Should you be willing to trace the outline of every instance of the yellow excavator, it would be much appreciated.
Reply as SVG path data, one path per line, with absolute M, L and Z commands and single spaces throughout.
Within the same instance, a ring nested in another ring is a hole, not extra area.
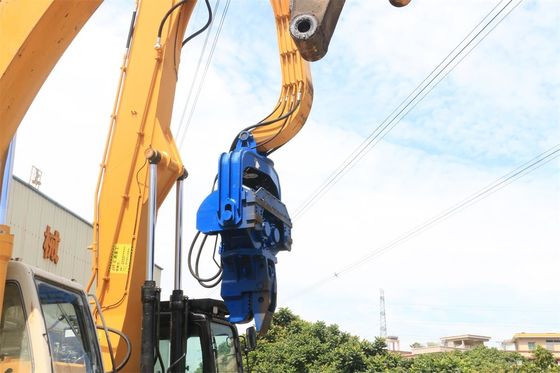
M 276 305 L 276 253 L 291 249 L 291 222 L 280 197 L 278 177 L 268 156 L 295 136 L 304 124 L 311 109 L 313 93 L 308 60 L 317 60 L 325 54 L 344 1 L 303 1 L 271 0 L 276 23 L 282 74 L 281 93 L 272 113 L 256 124 L 241 131 L 228 151 L 221 156 L 215 190 L 202 204 L 197 215 L 197 227 L 203 236 L 220 236 L 222 300 L 188 298 L 180 288 L 182 263 L 182 185 L 188 176 L 170 130 L 171 115 L 182 48 L 203 29 L 186 38 L 185 34 L 196 0 L 138 0 L 133 14 L 95 195 L 92 280 L 83 286 L 12 258 L 13 236 L 5 222 L 6 201 L 10 186 L 15 133 L 23 117 L 46 78 L 72 40 L 100 4 L 102 0 L 1 0 L 0 5 L 0 190 L 0 359 L 0 372 L 154 372 L 243 372 L 242 353 L 255 347 L 257 331 L 252 326 L 240 340 L 234 324 L 255 320 L 258 332 L 265 334 Z M 157 210 L 175 185 L 177 196 L 177 214 L 174 289 L 169 301 L 160 301 L 160 290 L 154 282 L 154 237 Z M 204 0 L 210 17 L 207 26 L 213 17 L 210 3 Z M 406 0 L 390 0 L 395 5 L 406 5 Z M 95 294 L 87 294 L 95 286 Z

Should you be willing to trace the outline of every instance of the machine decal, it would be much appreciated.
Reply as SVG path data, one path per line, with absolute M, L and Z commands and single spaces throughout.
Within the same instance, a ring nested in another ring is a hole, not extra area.
M 110 269 L 111 273 L 118 274 L 128 274 L 130 266 L 130 261 L 132 250 L 132 244 L 114 244 L 111 259 L 111 265 Z

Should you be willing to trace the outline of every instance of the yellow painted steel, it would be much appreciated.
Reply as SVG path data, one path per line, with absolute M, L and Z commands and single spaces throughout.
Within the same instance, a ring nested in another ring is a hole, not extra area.
M 97 293 L 108 325 L 122 331 L 129 336 L 133 345 L 132 358 L 125 369 L 135 371 L 139 367 L 141 332 L 141 285 L 145 279 L 148 182 L 148 166 L 144 155 L 147 149 L 155 149 L 165 156 L 158 166 L 158 208 L 184 169 L 170 129 L 171 112 L 176 85 L 181 43 L 194 3 L 190 2 L 178 8 L 165 23 L 159 49 L 154 48 L 157 29 L 166 11 L 177 2 L 167 1 L 165 6 L 152 0 L 144 0 L 139 3 L 138 16 L 130 48 L 124 58 L 121 77 L 96 194 L 94 225 L 94 275 L 97 280 Z M 281 95 L 275 110 L 265 121 L 273 120 L 293 111 L 289 118 L 258 129 L 254 133 L 263 150 L 277 148 L 291 139 L 303 125 L 310 110 L 312 99 L 312 88 L 309 66 L 299 55 L 289 35 L 289 1 L 273 0 L 272 4 L 276 18 L 283 79 Z M 123 358 L 125 351 L 124 343 L 115 338 L 112 342 L 117 351 L 117 362 Z M 104 345 L 104 361 L 108 363 L 107 349 Z M 130 258 L 130 264 L 123 264 L 123 258 Z
M 2 185 L 9 145 L 21 121 L 34 98 L 54 66 L 75 36 L 103 0 L 72 1 L 62 0 L 1 0 L 0 5 L 0 174 L 0 185 Z M 0 230 L 0 316 L 1 316 L 7 265 L 13 251 L 13 237 L 8 226 L 1 225 Z
M 280 147 L 293 138 L 304 125 L 310 112 L 313 98 L 313 88 L 309 63 L 302 58 L 289 33 L 290 9 L 288 0 L 270 0 L 275 16 L 282 75 L 282 86 L 279 99 L 272 113 L 260 122 L 273 122 L 266 125 L 255 128 L 252 133 L 257 143 L 259 152 L 267 152 Z
M 125 333 L 132 342 L 132 356 L 124 371 L 134 372 L 139 370 L 141 335 L 141 287 L 146 275 L 146 244 L 148 183 L 148 167 L 145 157 L 147 149 L 155 149 L 163 155 L 158 167 L 158 186 L 157 195 L 159 207 L 184 169 L 170 129 L 171 115 L 176 86 L 181 44 L 195 1 L 188 1 L 171 13 L 164 25 L 159 46 L 155 47 L 157 31 L 165 14 L 179 0 L 142 0 L 137 2 L 138 12 L 130 45 L 125 54 L 95 197 L 93 259 L 93 275 L 88 288 L 96 281 L 96 290 L 108 325 Z M 4 154 L 14 133 L 34 97 L 63 51 L 98 6 L 102 0 L 0 0 L 0 73 L 0 157 Z M 302 127 L 309 113 L 312 101 L 312 88 L 309 66 L 300 56 L 289 35 L 289 0 L 272 0 L 277 29 L 282 71 L 282 87 L 280 97 L 274 111 L 262 122 L 275 121 L 252 131 L 262 151 L 274 150 L 289 141 Z M 9 233 L 0 234 L 0 256 L 9 257 L 10 238 L 9 229 L 3 229 Z M 116 361 L 122 361 L 126 351 L 126 345 L 116 337 L 111 340 L 117 354 Z M 110 367 L 106 346 L 102 346 L 105 366 Z M 273 121 L 289 114 L 285 120 Z
M 2 316 L 3 303 L 8 263 L 12 255 L 13 249 L 13 236 L 10 232 L 10 228 L 5 225 L 0 225 L 0 320 Z
M 178 1 L 144 0 L 138 3 L 137 16 L 130 46 L 124 58 L 122 73 L 100 172 L 96 196 L 94 219 L 94 274 L 96 278 L 96 289 L 106 322 L 111 327 L 124 332 L 132 342 L 132 355 L 124 371 L 137 372 L 140 366 L 142 309 L 141 302 L 141 287 L 146 277 L 146 254 L 148 203 L 148 166 L 144 153 L 149 149 L 157 150 L 163 156 L 158 166 L 157 191 L 157 203 L 159 207 L 184 169 L 170 129 L 170 124 L 177 79 L 179 60 L 184 32 L 196 2 L 190 0 L 172 12 L 164 24 L 160 48 L 155 47 L 158 28 L 166 12 Z M 116 362 L 123 360 L 126 350 L 125 342 L 114 337 L 112 343 L 117 352 Z M 110 366 L 106 346 L 102 346 L 105 366 Z
M 11 140 L 31 103 L 52 69 L 74 37 L 97 8 L 103 0 L 79 0 L 75 1 L 61 0 L 1 0 L 0 6 L 0 165 L 4 165 L 6 153 Z M 0 186 L 2 182 L 2 174 L 0 174 Z

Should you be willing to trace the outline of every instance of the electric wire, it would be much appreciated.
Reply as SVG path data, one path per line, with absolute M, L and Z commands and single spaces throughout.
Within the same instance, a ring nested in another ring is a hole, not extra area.
M 501 0 L 467 35 L 428 75 L 370 134 L 331 174 L 298 208 L 294 214 L 294 220 L 301 216 L 335 184 L 382 139 L 419 103 L 452 71 L 515 9 L 519 6 L 523 0 L 519 0 L 508 12 L 493 25 L 486 34 L 482 34 L 513 1 L 509 0 L 494 16 L 490 17 L 494 10 L 505 0 Z M 480 35 L 482 36 L 471 49 L 467 49 Z M 484 21 L 490 18 L 479 31 L 474 33 Z M 458 48 L 459 50 L 449 61 L 445 62 Z M 473 34 L 474 34 L 462 48 L 459 47 Z M 451 65 L 458 57 L 462 57 L 456 64 Z
M 182 147 L 187 132 L 193 117 L 201 93 L 204 86 L 205 80 L 218 42 L 222 31 L 226 16 L 227 16 L 231 0 L 227 0 L 218 25 L 218 28 L 214 37 L 212 45 L 208 56 L 206 62 L 201 79 L 194 97 L 193 103 L 190 109 L 188 117 L 182 134 L 179 143 L 179 147 Z
M 185 138 L 187 132 L 193 117 L 198 101 L 201 92 L 204 85 L 205 79 L 217 45 L 221 34 L 226 17 L 227 16 L 231 0 L 227 0 L 223 10 L 217 30 L 207 59 L 206 64 L 191 107 L 189 113 L 189 115 L 183 129 L 182 133 L 179 138 L 178 147 L 181 148 L 184 142 Z M 181 122 L 180 127 L 183 126 Z
M 470 309 L 468 308 L 477 309 L 500 310 L 511 312 L 521 312 L 526 313 L 530 307 L 531 312 L 550 313 L 557 313 L 557 306 L 545 305 L 538 305 L 532 304 L 524 306 L 515 305 L 506 305 L 502 304 L 498 305 L 493 305 L 483 304 L 485 305 L 470 303 L 455 303 L 451 304 L 435 303 L 424 303 L 426 302 L 419 303 L 406 301 L 404 302 L 395 302 L 391 301 L 390 305 L 406 308 L 415 307 L 419 308 L 444 309 Z
M 356 158 L 361 155 L 368 146 L 401 114 L 408 108 L 415 99 L 419 97 L 442 72 L 459 56 L 503 11 L 513 0 L 511 0 L 480 30 L 476 34 L 451 60 L 447 62 L 441 71 L 431 78 L 427 85 L 422 88 L 422 86 L 445 62 L 464 42 L 494 11 L 504 0 L 500 0 L 494 7 L 473 29 L 428 75 L 405 99 L 373 132 L 350 156 L 338 170 L 333 173 L 335 178 L 340 177 L 342 172 L 347 169 Z M 271 141 L 281 133 L 289 118 L 295 111 L 298 107 L 300 103 L 300 99 L 298 99 L 295 106 L 287 113 L 277 118 L 267 121 L 263 121 L 245 128 L 236 136 L 230 147 L 230 151 L 234 150 L 240 135 L 244 131 L 250 131 L 263 126 L 275 123 L 282 120 L 286 120 L 276 134 L 259 145 L 263 145 Z M 459 64 L 456 64 L 444 75 L 442 79 L 430 88 L 428 92 L 409 109 L 401 119 L 413 108 L 444 78 Z M 301 208 L 296 212 L 295 217 L 302 214 L 307 207 L 307 210 L 318 197 L 314 196 Z M 490 31 L 498 25 L 509 14 L 508 12 Z M 333 182 L 329 180 L 326 187 L 322 190 L 320 188 L 319 194 Z M 458 62 L 460 63 L 474 48 L 474 47 Z M 489 33 L 489 32 L 474 46 L 476 47 Z M 201 251 L 200 248 L 197 257 L 197 266 Z M 198 272 L 192 275 L 199 280 Z M 278 149 L 273 149 L 266 154 L 268 155 Z M 410 98 L 420 89 L 420 90 L 411 100 Z M 281 105 L 280 100 L 275 109 Z M 205 237 L 201 246 L 202 247 L 207 237 Z M 198 238 L 199 232 L 194 238 Z M 191 262 L 189 258 L 189 267 Z M 193 239 L 193 246 L 195 241 Z M 393 117 L 396 112 L 397 114 Z
M 307 287 L 287 300 L 295 298 L 325 284 L 326 282 L 339 277 L 342 274 L 354 270 L 372 259 L 385 253 L 401 245 L 443 221 L 491 195 L 507 186 L 522 177 L 534 171 L 555 159 L 560 157 L 560 143 L 556 145 L 526 162 L 520 166 L 499 178 L 490 184 L 459 202 L 427 220 L 382 246 L 372 251 L 368 254 L 335 272 L 327 277 L 323 278 Z
M 489 33 L 486 34 L 467 54 L 463 56 L 459 62 L 446 72 L 444 76 L 434 85 L 417 101 L 411 106 L 409 110 L 396 121 L 400 114 L 441 74 L 460 54 L 513 0 L 510 0 L 461 50 L 458 54 L 454 57 L 422 88 L 421 87 L 430 77 L 460 46 L 491 14 L 503 0 L 501 0 L 471 31 L 430 73 L 388 116 L 376 128 L 345 160 L 327 179 L 296 211 L 294 215 L 294 219 L 306 212 L 309 207 L 326 192 L 356 163 L 389 132 L 420 102 L 483 40 Z M 385 131 L 392 121 L 393 123 L 389 129 Z M 499 22 L 491 29 L 493 30 L 499 23 Z M 416 95 L 413 94 L 420 89 Z M 511 9 L 506 16 L 511 13 Z
M 188 94 L 184 104 L 179 122 L 179 125 L 175 134 L 175 138 L 179 138 L 179 135 L 182 131 L 183 125 L 189 102 L 191 101 L 191 97 L 194 89 L 195 84 L 199 75 L 200 68 L 202 64 L 206 50 L 212 31 L 214 24 L 214 17 L 209 26 L 208 31 L 205 36 L 202 48 L 198 58 L 197 65 L 193 77 L 193 81 L 189 88 Z M 215 13 L 217 13 L 220 5 L 220 0 L 216 0 L 214 7 Z

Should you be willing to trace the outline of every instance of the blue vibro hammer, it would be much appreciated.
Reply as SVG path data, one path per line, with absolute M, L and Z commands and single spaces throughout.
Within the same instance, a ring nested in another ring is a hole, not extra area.
M 197 213 L 197 229 L 204 234 L 221 236 L 220 254 L 223 271 L 221 294 L 229 310 L 229 321 L 235 323 L 244 323 L 255 319 L 256 328 L 261 334 L 265 333 L 269 326 L 276 307 L 276 290 L 277 284 L 275 266 L 277 260 L 276 255 L 280 250 L 291 250 L 291 221 L 286 208 L 280 199 L 280 186 L 278 176 L 270 159 L 256 151 L 256 141 L 249 132 L 240 132 L 234 150 L 220 155 L 217 188 L 202 203 Z

